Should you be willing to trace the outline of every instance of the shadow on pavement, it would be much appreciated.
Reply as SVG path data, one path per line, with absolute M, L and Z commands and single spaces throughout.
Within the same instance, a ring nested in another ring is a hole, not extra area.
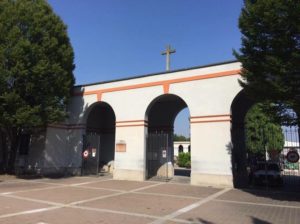
M 277 201 L 298 202 L 300 203 L 300 192 L 297 192 L 283 191 L 279 189 L 273 188 L 265 189 L 267 188 L 255 188 L 251 189 L 238 189 L 244 192 L 248 193 L 256 197 L 264 198 L 268 198 Z
M 214 224 L 214 223 L 209 221 L 202 218 L 196 218 L 194 219 L 189 219 L 187 220 L 194 223 L 207 224 Z
M 251 217 L 252 221 L 253 224 L 271 224 L 273 223 L 269 222 L 253 217 Z
M 175 168 L 174 171 L 174 175 L 177 176 L 183 176 L 190 177 L 191 171 L 190 169 L 180 168 Z

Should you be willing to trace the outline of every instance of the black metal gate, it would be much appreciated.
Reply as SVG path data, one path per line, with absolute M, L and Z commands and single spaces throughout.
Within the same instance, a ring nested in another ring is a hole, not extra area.
M 146 163 L 147 177 L 148 178 L 156 178 L 164 180 L 170 179 L 171 177 L 170 173 L 172 168 L 168 165 L 171 161 L 171 159 L 169 147 L 169 135 L 164 133 L 151 133 L 147 135 Z
M 289 160 L 292 154 L 299 158 L 300 152 L 299 146 L 286 146 L 281 153 L 281 169 L 283 184 L 284 189 L 289 190 L 296 191 L 300 191 L 300 172 L 299 161 L 296 162 Z
M 249 181 L 250 185 L 262 187 L 268 189 L 272 189 L 288 191 L 300 191 L 300 164 L 299 157 L 300 153 L 299 138 L 299 132 L 298 127 L 294 128 L 287 128 L 283 131 L 285 143 L 283 148 L 280 153 L 273 151 L 266 151 L 264 155 L 259 155 L 248 153 L 248 159 Z
M 99 163 L 100 143 L 100 135 L 96 134 L 86 134 L 88 135 L 83 135 L 83 141 L 82 160 L 82 175 L 97 175 L 99 171 Z

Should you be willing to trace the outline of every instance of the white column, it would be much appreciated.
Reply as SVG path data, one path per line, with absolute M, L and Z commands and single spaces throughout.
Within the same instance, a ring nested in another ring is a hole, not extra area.
M 232 174 L 231 167 L 231 153 L 230 148 L 231 144 L 230 125 L 231 127 L 230 121 L 201 121 L 199 122 L 191 120 L 191 169 L 192 167 L 191 176 L 191 184 L 198 185 L 204 184 L 207 185 L 233 186 Z
M 141 181 L 145 180 L 145 162 L 146 140 L 145 136 L 147 128 L 146 128 L 144 123 L 140 124 L 140 123 L 133 124 L 122 124 L 116 126 L 116 137 L 115 160 L 113 178 L 121 180 L 134 180 Z M 125 151 L 118 149 L 118 144 L 125 144 Z

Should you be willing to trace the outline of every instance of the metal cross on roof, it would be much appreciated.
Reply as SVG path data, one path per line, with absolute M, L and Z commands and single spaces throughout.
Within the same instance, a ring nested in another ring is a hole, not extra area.
M 171 47 L 169 44 L 166 48 L 166 51 L 165 51 L 160 54 L 165 55 L 166 55 L 166 70 L 169 71 L 170 69 L 170 54 L 175 53 L 176 51 L 175 49 L 171 49 Z

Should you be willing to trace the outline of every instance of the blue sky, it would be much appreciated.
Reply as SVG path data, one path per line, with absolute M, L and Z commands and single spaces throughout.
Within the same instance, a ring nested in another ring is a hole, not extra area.
M 238 28 L 238 17 L 243 4 L 243 0 L 111 0 L 48 0 L 55 13 L 59 15 L 68 27 L 68 32 L 75 54 L 75 60 L 76 68 L 74 72 L 77 84 L 83 84 L 165 71 L 165 58 L 161 54 L 168 43 L 177 50 L 171 57 L 171 69 L 185 68 L 230 60 L 234 59 L 232 49 L 239 49 L 241 35 Z M 175 132 L 184 135 L 188 135 L 188 109 L 178 115 L 175 124 Z

